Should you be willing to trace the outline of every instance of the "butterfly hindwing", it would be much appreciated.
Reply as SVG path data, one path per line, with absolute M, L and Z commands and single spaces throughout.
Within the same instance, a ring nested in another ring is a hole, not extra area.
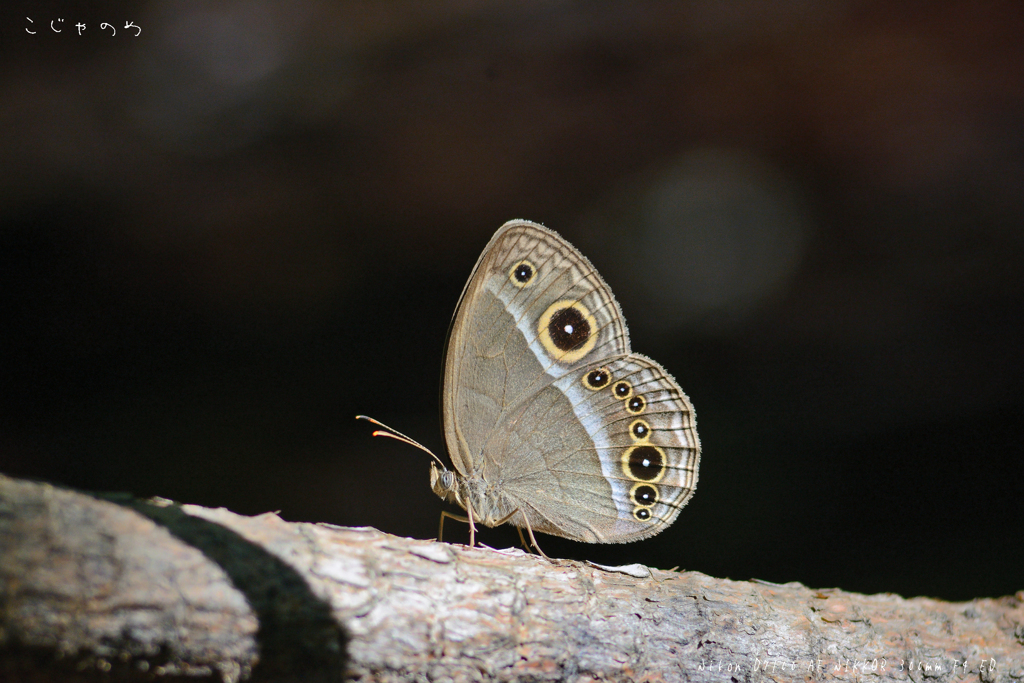
M 528 421 L 513 422 L 506 428 L 541 434 L 559 434 L 567 424 L 582 425 L 588 439 L 563 444 L 549 439 L 539 454 L 525 450 L 510 450 L 499 486 L 522 507 L 536 510 L 541 531 L 592 542 L 626 542 L 651 536 L 673 522 L 696 488 L 700 449 L 691 404 L 671 376 L 658 363 L 638 354 L 630 354 L 589 366 L 555 383 L 565 401 Z M 519 436 L 517 443 L 529 440 Z

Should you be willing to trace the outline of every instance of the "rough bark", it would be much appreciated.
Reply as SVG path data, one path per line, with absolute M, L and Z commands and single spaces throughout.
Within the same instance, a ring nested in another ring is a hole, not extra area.
M 245 518 L 225 510 L 87 494 L 0 476 L 0 677 L 3 681 L 144 680 L 533 680 L 805 681 L 811 679 L 1018 682 L 1024 680 L 1024 595 L 960 603 L 810 589 L 796 583 L 782 585 L 715 579 L 696 572 L 661 571 L 637 565 L 611 569 L 570 561 L 550 562 L 517 550 L 497 551 L 395 537 L 373 530 L 285 522 L 273 514 Z

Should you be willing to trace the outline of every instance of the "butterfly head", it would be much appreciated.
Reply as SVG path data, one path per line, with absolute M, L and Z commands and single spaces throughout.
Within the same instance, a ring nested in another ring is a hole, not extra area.
M 457 503 L 462 505 L 456 473 L 431 461 L 431 466 L 430 481 L 432 490 L 443 500 Z

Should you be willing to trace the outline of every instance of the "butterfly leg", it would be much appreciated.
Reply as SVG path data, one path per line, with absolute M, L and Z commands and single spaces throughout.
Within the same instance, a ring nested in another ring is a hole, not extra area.
M 521 527 L 516 527 L 520 540 L 523 547 L 528 554 L 530 551 L 530 546 L 526 541 L 524 536 L 523 536 Z
M 467 509 L 470 534 L 470 548 L 475 547 L 475 526 L 473 516 L 473 510 L 472 506 L 467 504 L 466 509 Z
M 538 545 L 531 527 L 528 520 L 524 514 L 524 519 L 529 536 L 533 546 L 541 556 L 550 561 L 554 561 L 542 551 Z
M 524 514 L 523 518 L 527 528 L 533 546 L 541 556 L 550 561 L 551 560 L 539 547 L 536 541 L 528 520 Z M 523 536 L 521 527 L 516 525 L 517 532 L 523 545 L 528 553 L 530 549 L 530 547 Z M 521 511 L 518 508 L 495 524 L 497 525 L 503 524 L 511 519 L 515 515 Z
M 440 521 L 439 528 L 438 541 L 443 543 L 443 524 L 446 517 L 462 522 L 467 523 L 470 521 L 468 517 L 457 515 L 446 511 L 442 511 Z
M 530 547 L 523 536 L 521 527 L 514 525 L 516 529 L 524 549 L 528 554 L 530 551 Z M 518 508 L 509 514 L 495 523 L 495 526 L 499 526 L 507 522 L 520 511 Z

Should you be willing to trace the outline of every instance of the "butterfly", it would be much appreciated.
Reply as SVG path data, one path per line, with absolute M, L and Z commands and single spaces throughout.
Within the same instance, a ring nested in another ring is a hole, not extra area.
M 466 517 L 443 513 L 470 523 L 471 546 L 475 543 L 475 523 L 494 527 L 507 522 L 526 531 L 540 554 L 534 531 L 590 543 L 625 543 L 653 536 L 671 525 L 696 488 L 700 451 L 693 406 L 671 375 L 655 361 L 631 351 L 625 320 L 609 287 L 585 257 L 555 232 L 530 221 L 514 220 L 503 225 L 486 245 L 460 297 L 446 343 L 441 404 L 444 433 L 453 469 L 448 469 L 436 455 L 430 471 L 431 488 L 439 496 L 464 508 Z M 428 450 L 393 429 L 396 437 Z

